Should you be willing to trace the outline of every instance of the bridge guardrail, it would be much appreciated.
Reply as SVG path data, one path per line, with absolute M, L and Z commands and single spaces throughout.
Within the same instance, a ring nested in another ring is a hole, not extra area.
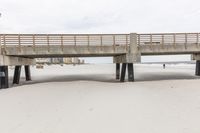
M 138 34 L 138 45 L 140 46 L 149 45 L 153 47 L 155 45 L 161 45 L 159 46 L 164 47 L 166 45 L 171 45 L 175 47 L 177 46 L 175 45 L 185 45 L 185 47 L 190 44 L 196 44 L 198 47 L 200 44 L 199 45 L 200 37 L 200 33 L 156 33 L 152 34 Z
M 19 52 L 20 52 L 22 47 L 24 46 L 28 46 L 32 47 L 35 51 L 36 46 L 48 46 L 48 50 L 47 48 L 48 52 L 52 44 L 53 45 L 59 45 L 62 51 L 65 45 L 66 46 L 70 45 L 75 46 L 89 46 L 87 47 L 94 46 L 101 46 L 99 47 L 108 46 L 113 46 L 113 50 L 114 49 L 118 46 L 122 46 L 126 47 L 127 50 L 129 45 L 130 39 L 130 35 L 128 34 L 0 34 L 0 38 L 1 46 L 2 47 L 6 49 L 7 46 L 13 45 L 17 46 Z

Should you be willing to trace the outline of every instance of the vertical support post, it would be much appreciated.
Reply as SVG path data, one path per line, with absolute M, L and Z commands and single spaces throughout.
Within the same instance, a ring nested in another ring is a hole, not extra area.
M 49 35 L 47 35 L 47 40 L 48 52 L 50 52 L 50 44 L 49 39 Z
M 35 43 L 35 35 L 32 36 L 33 46 L 34 52 L 36 52 Z
M 162 43 L 161 46 L 162 44 L 162 49 L 164 49 L 164 34 L 162 34 Z
M 197 45 L 197 49 L 199 46 L 199 33 L 197 33 L 196 37 Z
M 185 49 L 187 49 L 188 38 L 188 34 L 186 32 L 185 34 Z
M 150 35 L 150 46 L 152 50 L 153 48 L 153 41 L 152 43 L 153 37 L 151 33 Z
M 128 52 L 128 35 L 126 35 L 126 52 Z
M 63 39 L 63 35 L 61 35 L 61 47 L 62 53 L 64 50 L 64 46 Z
M 102 34 L 100 37 L 100 41 L 101 51 L 103 50 L 103 39 Z
M 1 34 L 0 36 L 0 56 L 1 54 L 1 43 L 2 45 Z
M 133 82 L 134 80 L 134 72 L 133 63 L 128 63 L 128 80 L 129 82 Z
M 21 38 L 19 34 L 18 36 L 18 51 L 20 54 L 21 50 Z
M 8 75 L 8 66 L 0 66 L 0 89 L 2 89 L 9 88 L 9 84 Z
M 173 36 L 173 45 L 175 49 L 176 47 L 176 33 L 174 33 Z
M 115 35 L 113 35 L 113 50 L 115 53 L 116 44 Z
M 25 72 L 26 81 L 30 81 L 31 80 L 31 76 L 30 67 L 29 65 L 26 65 L 24 66 Z
M 120 79 L 120 63 L 116 63 L 116 79 Z
M 195 72 L 196 76 L 200 76 L 200 60 L 197 60 L 196 63 L 196 74 Z
M 121 76 L 121 77 L 120 81 L 123 82 L 124 82 L 126 73 L 126 69 L 127 63 L 122 63 Z
M 20 79 L 21 67 L 22 66 L 15 66 L 14 74 L 13 83 L 14 84 L 19 84 Z

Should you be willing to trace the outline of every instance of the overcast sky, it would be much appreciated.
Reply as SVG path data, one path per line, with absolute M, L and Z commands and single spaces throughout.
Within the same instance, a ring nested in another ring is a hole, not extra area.
M 51 33 L 120 33 L 124 33 L 137 32 L 141 33 L 152 32 L 198 32 L 200 28 L 200 1 L 198 0 L 0 0 L 0 11 L 2 14 L 0 21 L 1 32 L 4 33 Z
M 0 0 L 0 10 L 1 14 L 0 23 L 0 32 L 3 33 L 126 33 L 135 32 L 139 33 L 160 32 L 200 32 L 200 0 Z

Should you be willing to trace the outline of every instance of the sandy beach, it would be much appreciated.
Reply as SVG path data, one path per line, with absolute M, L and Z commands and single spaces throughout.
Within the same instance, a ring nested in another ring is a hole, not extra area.
M 115 64 L 99 64 L 97 65 L 91 64 L 76 66 L 71 65 L 59 66 L 45 66 L 44 69 L 37 69 L 31 66 L 32 77 L 32 81 L 26 83 L 23 70 L 20 85 L 14 86 L 8 89 L 0 90 L 0 132 L 3 133 L 135 133 L 200 133 L 200 127 L 198 123 L 200 123 L 200 78 L 194 75 L 195 68 L 194 64 L 167 65 L 165 70 L 162 65 L 140 64 L 135 65 L 135 78 L 136 82 L 129 82 L 121 83 L 115 80 Z M 12 69 L 9 74 L 10 76 L 14 73 Z M 11 77 L 10 82 L 12 81 Z

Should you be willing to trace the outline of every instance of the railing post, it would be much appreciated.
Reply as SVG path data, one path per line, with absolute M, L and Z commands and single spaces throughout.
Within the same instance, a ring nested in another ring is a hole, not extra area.
M 185 49 L 187 49 L 188 38 L 186 37 L 188 37 L 186 32 L 185 34 Z
M 62 53 L 64 50 L 63 39 L 63 35 L 61 35 L 61 47 Z
M 141 42 L 140 41 L 140 35 L 138 33 L 138 43 L 139 47 Z
M 103 45 L 102 34 L 100 37 L 100 41 L 101 45 L 100 43 L 101 47 L 101 52 L 103 49 Z
M 87 35 L 87 42 L 88 52 L 90 49 L 89 50 L 90 43 L 90 37 L 91 36 Z
M 3 37 L 4 48 L 6 51 L 6 39 L 4 34 Z
M 175 49 L 176 47 L 176 33 L 174 33 L 173 36 L 173 43 Z
M 49 39 L 49 35 L 47 35 L 47 42 L 48 48 L 48 52 L 50 52 L 50 48 Z
M 199 33 L 197 33 L 196 35 L 197 39 L 196 37 L 197 41 L 196 39 L 197 43 L 197 47 L 199 47 Z
M 33 42 L 33 46 L 34 52 L 36 52 L 35 43 L 35 35 L 32 36 Z
M 113 35 L 113 51 L 115 52 L 116 43 L 115 39 L 115 35 Z
M 161 46 L 162 44 L 162 49 L 164 49 L 164 34 L 162 34 L 162 43 Z
M 76 50 L 77 41 L 76 43 L 76 36 L 74 36 L 74 46 Z
M 1 39 L 1 34 L 0 37 L 0 56 L 1 54 L 1 44 L 2 40 Z
M 18 51 L 20 54 L 21 50 L 21 41 L 20 34 L 18 34 Z
M 152 39 L 153 41 L 152 36 L 152 34 L 150 34 L 150 41 L 151 49 L 153 49 L 153 44 Z
M 128 35 L 126 35 L 126 52 L 128 52 Z

